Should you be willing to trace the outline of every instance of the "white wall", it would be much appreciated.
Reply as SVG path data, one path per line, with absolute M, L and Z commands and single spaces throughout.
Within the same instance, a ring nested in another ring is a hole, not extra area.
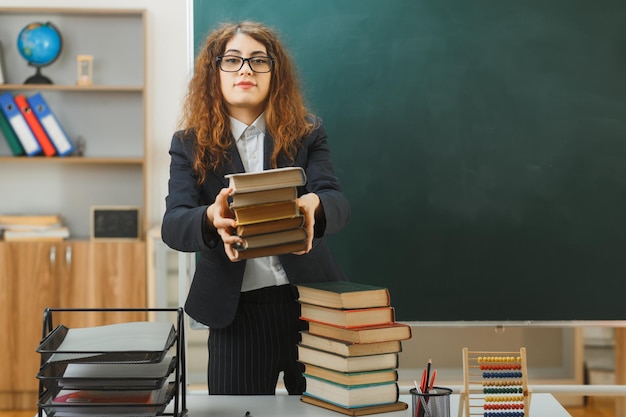
M 187 27 L 188 0 L 5 0 L 0 0 L 0 7 L 90 8 L 137 9 L 145 9 L 147 13 L 147 74 L 146 86 L 147 106 L 146 110 L 147 120 L 147 205 L 145 214 L 151 225 L 159 223 L 164 211 L 164 201 L 167 191 L 167 182 L 169 171 L 169 143 L 176 126 L 177 119 L 180 114 L 181 101 L 186 89 L 188 67 L 187 44 L 188 25 Z M 111 31 L 116 31 L 112 26 Z

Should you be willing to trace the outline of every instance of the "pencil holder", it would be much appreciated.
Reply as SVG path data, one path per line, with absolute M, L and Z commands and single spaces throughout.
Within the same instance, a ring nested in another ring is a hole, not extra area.
M 410 389 L 410 393 L 412 397 L 412 417 L 450 417 L 450 397 L 452 390 L 448 388 L 438 387 L 434 387 L 426 393 L 419 391 L 415 388 Z

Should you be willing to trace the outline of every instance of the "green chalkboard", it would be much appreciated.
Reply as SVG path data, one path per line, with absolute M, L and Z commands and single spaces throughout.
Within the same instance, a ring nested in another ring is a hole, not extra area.
M 195 45 L 201 44 L 205 33 L 219 22 L 256 19 L 278 29 L 297 62 L 308 104 L 325 121 L 338 174 L 354 212 L 349 226 L 329 241 L 350 280 L 388 286 L 399 320 L 431 321 L 490 320 L 589 320 L 626 319 L 626 2 L 622 0 L 217 0 L 194 1 Z

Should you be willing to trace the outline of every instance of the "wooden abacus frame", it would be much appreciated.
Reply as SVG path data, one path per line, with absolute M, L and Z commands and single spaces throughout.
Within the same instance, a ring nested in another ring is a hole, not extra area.
M 501 415 L 502 411 L 507 411 L 511 413 L 518 413 L 518 417 L 529 417 L 530 395 L 528 387 L 526 351 L 522 346 L 519 352 L 503 352 L 469 351 L 467 347 L 463 349 L 464 383 L 464 389 L 461 395 L 461 403 L 464 407 L 459 407 L 459 416 L 469 417 L 475 415 L 490 417 Z M 480 412 L 474 411 L 480 407 Z

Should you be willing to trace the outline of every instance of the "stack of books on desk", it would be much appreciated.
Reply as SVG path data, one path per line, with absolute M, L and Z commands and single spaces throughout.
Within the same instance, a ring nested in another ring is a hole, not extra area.
M 309 330 L 303 332 L 298 349 L 299 361 L 305 365 L 306 390 L 302 397 L 302 401 L 349 415 L 362 415 L 407 409 L 407 403 L 398 401 L 399 391 L 397 382 L 398 355 L 402 348 L 401 341 L 411 338 L 411 327 L 395 321 L 394 309 L 390 304 L 389 292 L 387 288 L 351 282 L 333 282 L 302 284 L 297 285 L 301 307 L 301 318 L 308 322 Z
M 70 237 L 69 228 L 63 224 L 62 219 L 59 215 L 19 215 L 0 215 L 0 237 L 6 241 L 61 241 Z
M 297 202 L 298 193 L 297 187 L 306 184 L 306 177 L 303 169 L 298 167 L 287 167 L 251 173 L 228 174 L 229 185 L 232 189 L 230 207 L 234 213 L 237 225 L 237 234 L 244 239 L 241 244 L 233 247 L 237 259 L 243 259 L 282 254 L 304 250 L 307 244 L 307 234 L 304 228 L 304 216 L 300 214 Z

